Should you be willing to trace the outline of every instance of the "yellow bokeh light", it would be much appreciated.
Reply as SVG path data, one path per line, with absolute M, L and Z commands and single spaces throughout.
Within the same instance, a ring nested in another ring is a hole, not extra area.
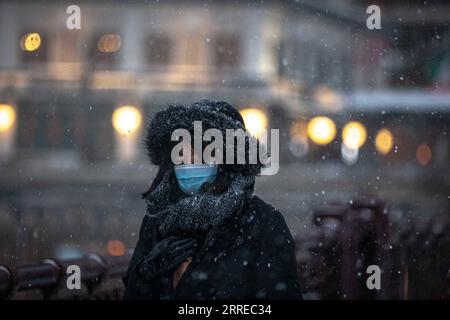
M 367 137 L 367 133 L 366 129 L 362 123 L 356 121 L 352 121 L 347 123 L 344 127 L 342 132 L 342 136 L 343 142 L 346 147 L 350 149 L 359 149 L 365 142 Z
M 386 128 L 381 128 L 376 135 L 375 142 L 375 146 L 378 153 L 385 155 L 389 153 L 392 149 L 394 142 L 393 134 L 390 130 Z
M 266 114 L 262 110 L 254 108 L 248 108 L 240 111 L 244 121 L 247 131 L 253 136 L 259 139 L 262 132 L 267 129 L 268 124 L 268 120 Z
M 112 119 L 113 126 L 116 131 L 121 135 L 130 135 L 137 131 L 140 127 L 142 122 L 142 117 L 141 113 L 139 109 L 135 107 L 130 105 L 125 105 L 127 106 L 122 106 L 118 108 L 113 112 Z
M 322 116 L 318 116 L 310 120 L 307 126 L 307 131 L 308 135 L 313 142 L 320 145 L 325 145 L 331 142 L 335 138 L 336 132 L 336 126 L 333 120 L 327 117 Z
M 119 35 L 113 34 L 104 34 L 106 35 L 102 35 L 98 41 L 98 48 L 100 52 L 107 53 L 113 53 L 119 50 L 121 46 L 121 39 Z
M 11 129 L 13 126 L 15 122 L 16 117 L 16 113 L 14 109 L 11 105 L 4 104 L 0 104 L 0 133 L 5 132 Z
M 27 51 L 34 51 L 38 49 L 41 45 L 41 38 L 39 34 L 40 33 L 29 33 L 25 35 L 24 35 L 21 40 L 21 46 L 22 50 Z

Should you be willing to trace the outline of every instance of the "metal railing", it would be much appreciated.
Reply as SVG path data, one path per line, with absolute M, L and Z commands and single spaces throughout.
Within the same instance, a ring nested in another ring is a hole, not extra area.
M 450 299 L 450 221 L 448 217 L 428 215 L 429 219 L 405 219 L 395 222 L 388 220 L 387 207 L 384 202 L 374 198 L 362 198 L 343 204 L 328 206 L 316 211 L 313 217 L 313 227 L 310 232 L 296 238 L 297 250 L 296 254 L 301 283 L 307 296 L 313 299 Z M 381 271 L 381 290 L 369 290 L 366 283 L 368 277 L 367 268 L 370 264 L 378 266 Z
M 435 217 L 425 221 L 409 221 L 395 227 L 388 219 L 387 208 L 383 201 L 373 198 L 360 198 L 343 204 L 330 205 L 315 211 L 310 231 L 296 238 L 296 255 L 301 285 L 304 290 L 305 298 L 320 299 L 450 299 L 450 219 L 446 217 Z M 131 249 L 122 256 L 115 257 L 109 256 L 101 257 L 95 254 L 88 254 L 79 259 L 65 260 L 46 259 L 38 263 L 17 266 L 12 268 L 0 265 L 0 299 L 122 299 L 124 288 L 122 280 L 132 255 Z M 370 265 L 378 265 L 382 271 L 381 290 L 368 290 L 366 283 L 366 268 Z M 78 290 L 69 290 L 67 284 L 67 268 L 72 265 L 80 267 L 82 288 Z
M 38 263 L 22 265 L 12 268 L 0 265 L 0 298 L 5 299 L 23 298 L 42 299 L 120 299 L 124 289 L 121 279 L 125 273 L 131 258 L 131 252 L 127 252 L 125 255 L 116 257 L 110 256 L 101 257 L 95 254 L 88 254 L 79 259 L 61 260 L 46 259 Z M 67 270 L 70 265 L 75 265 L 79 267 L 81 271 L 80 273 L 82 286 L 81 290 L 69 290 L 66 284 L 68 277 L 72 274 L 67 274 Z

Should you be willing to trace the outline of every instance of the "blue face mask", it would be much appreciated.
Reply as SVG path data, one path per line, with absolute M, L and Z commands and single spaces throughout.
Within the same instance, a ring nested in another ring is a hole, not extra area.
M 217 165 L 211 164 L 190 164 L 186 165 L 178 165 L 174 167 L 176 179 L 181 190 L 187 194 L 192 195 L 199 192 L 203 184 L 211 182 L 215 180 L 217 176 Z

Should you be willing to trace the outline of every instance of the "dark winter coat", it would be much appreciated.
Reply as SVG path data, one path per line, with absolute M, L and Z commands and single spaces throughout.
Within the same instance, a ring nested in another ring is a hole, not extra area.
M 211 231 L 213 236 L 202 246 L 198 249 L 175 289 L 172 285 L 172 278 L 173 272 L 162 277 L 153 283 L 145 283 L 139 279 L 136 268 L 145 255 L 161 239 L 156 227 L 146 215 L 140 229 L 140 237 L 124 280 L 126 287 L 124 299 L 301 299 L 299 284 L 294 253 L 294 243 L 292 237 L 281 213 L 254 195 L 243 207 L 241 212 L 231 217 L 219 228 Z

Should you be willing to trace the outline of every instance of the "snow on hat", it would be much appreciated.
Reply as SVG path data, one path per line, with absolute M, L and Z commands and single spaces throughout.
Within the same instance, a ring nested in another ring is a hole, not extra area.
M 170 158 L 171 148 L 174 144 L 171 140 L 172 132 L 176 129 L 183 128 L 193 133 L 193 125 L 194 121 L 201 121 L 203 130 L 214 128 L 222 131 L 225 144 L 225 135 L 226 129 L 239 129 L 246 130 L 242 116 L 236 109 L 226 102 L 220 101 L 201 100 L 188 107 L 180 105 L 172 105 L 156 114 L 150 122 L 145 136 L 144 143 L 151 162 L 156 165 L 161 165 Z M 262 165 L 258 163 L 253 165 L 248 164 L 242 165 L 234 165 L 232 166 L 245 167 L 246 173 L 258 174 Z M 246 144 L 246 154 L 248 151 L 248 141 Z

